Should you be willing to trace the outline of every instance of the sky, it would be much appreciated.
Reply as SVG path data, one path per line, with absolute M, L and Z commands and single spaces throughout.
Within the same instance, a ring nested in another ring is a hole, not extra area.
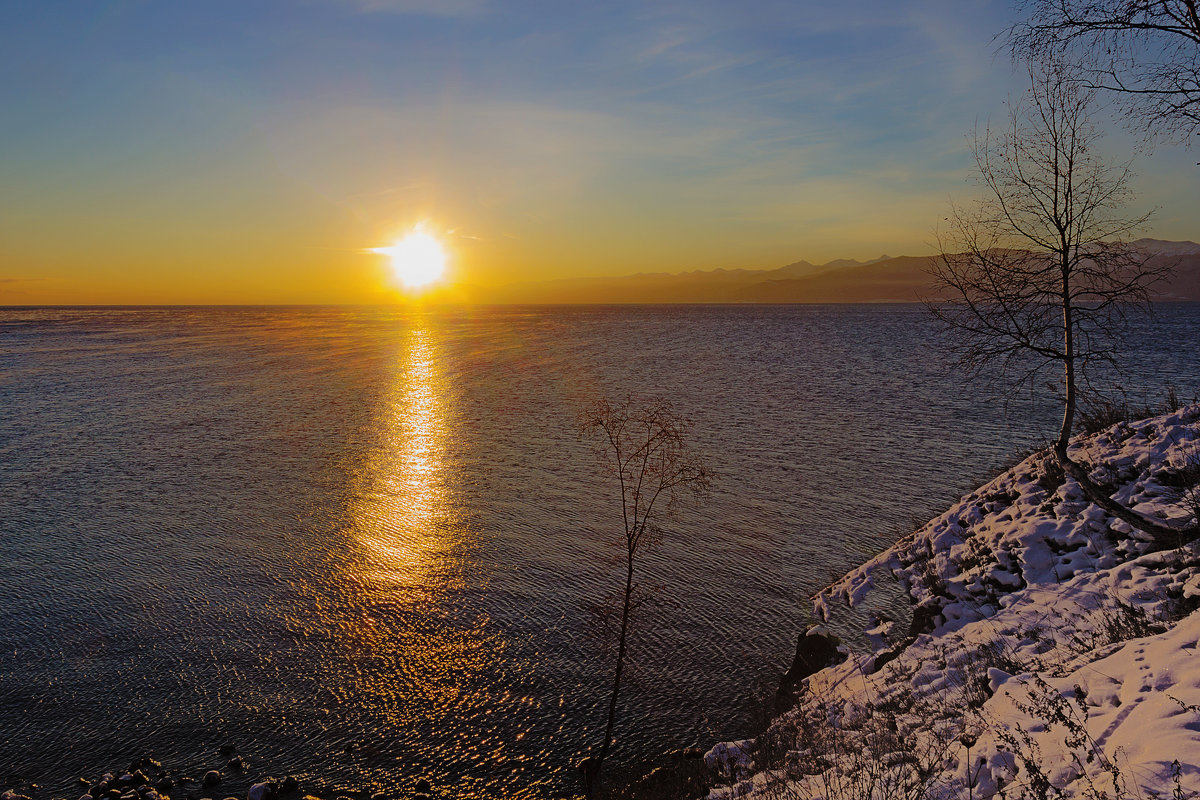
M 995 37 L 1018 19 L 1013 0 L 684 1 L 535 2 L 531 0 L 9 0 L 0 4 L 0 296 L 2 304 L 275 303 L 387 302 L 405 298 L 377 249 L 391 244 L 419 224 L 444 243 L 457 299 L 484 296 L 486 286 L 567 277 L 723 268 L 771 269 L 794 261 L 927 254 L 951 199 L 970 196 L 969 131 L 1004 118 L 1006 99 L 1021 89 L 1022 76 Z M 1160 144 L 1137 161 L 1138 208 L 1159 208 L 1149 234 L 1164 239 L 1200 239 L 1197 152 Z M 1108 144 L 1118 153 L 1139 145 L 1114 122 Z

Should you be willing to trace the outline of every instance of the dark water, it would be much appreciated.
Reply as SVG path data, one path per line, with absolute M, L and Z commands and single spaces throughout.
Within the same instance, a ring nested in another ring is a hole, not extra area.
M 635 647 L 636 669 L 621 712 L 616 758 L 630 768 L 667 749 L 739 735 L 750 722 L 755 688 L 784 667 L 814 591 L 1054 428 L 1054 403 L 985 393 L 949 368 L 920 309 L 902 306 L 510 308 L 435 312 L 347 309 L 0 310 L 0 782 L 33 781 L 66 796 L 71 780 L 152 752 L 168 767 L 217 767 L 216 746 L 236 742 L 258 772 L 295 773 L 311 785 L 407 789 L 421 775 L 463 797 L 547 797 L 575 788 L 572 764 L 600 735 L 607 664 L 584 609 L 618 586 L 619 504 L 574 425 L 578 408 L 602 391 L 664 392 L 697 421 L 693 437 L 721 478 L 709 503 L 670 522 L 663 545 L 645 560 L 645 581 L 660 588 Z M 1158 397 L 1169 382 L 1190 396 L 1200 389 L 1200 308 L 1169 305 L 1132 345 L 1125 385 L 1133 398 Z

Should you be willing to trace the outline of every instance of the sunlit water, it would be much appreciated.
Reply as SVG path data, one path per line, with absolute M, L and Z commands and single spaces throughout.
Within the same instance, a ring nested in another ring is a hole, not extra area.
M 618 726 L 617 765 L 632 769 L 666 750 L 740 735 L 752 723 L 755 693 L 785 668 L 813 591 L 933 512 L 1056 424 L 1054 403 L 988 393 L 950 369 L 920 308 L 901 306 L 502 309 L 435 312 L 339 309 L 0 310 L 0 782 L 37 781 L 47 795 L 68 793 L 71 781 L 147 753 L 190 772 L 220 765 L 216 747 L 236 742 L 256 773 L 297 774 L 310 788 L 407 790 L 422 775 L 458 797 L 549 797 L 575 789 L 574 762 L 598 740 L 609 662 L 592 632 L 588 608 L 618 587 L 619 500 L 576 428 L 578 409 L 601 392 L 664 392 L 697 422 L 693 438 L 720 477 L 708 505 L 679 515 L 642 567 L 660 602 L 645 614 Z M 1158 398 L 1168 382 L 1190 397 L 1200 386 L 1200 310 L 1172 305 L 1133 342 L 1124 383 L 1134 399 Z

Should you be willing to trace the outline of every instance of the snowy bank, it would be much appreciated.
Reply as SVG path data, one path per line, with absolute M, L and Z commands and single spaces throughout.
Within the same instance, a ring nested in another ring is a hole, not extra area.
M 1166 551 L 1092 504 L 1050 456 L 1037 453 L 970 494 L 938 517 L 818 594 L 813 607 L 823 620 L 838 603 L 858 607 L 884 581 L 897 581 L 912 603 L 911 618 L 874 620 L 870 647 L 803 680 L 797 705 L 777 718 L 757 740 L 720 745 L 705 758 L 721 784 L 709 793 L 712 800 L 740 797 L 781 798 L 1012 798 L 1191 797 L 1200 794 L 1200 613 L 1200 544 L 1190 542 Z M 1073 443 L 1072 457 L 1091 467 L 1091 478 L 1119 500 L 1146 515 L 1183 525 L 1200 511 L 1200 405 L 1143 421 L 1119 424 Z

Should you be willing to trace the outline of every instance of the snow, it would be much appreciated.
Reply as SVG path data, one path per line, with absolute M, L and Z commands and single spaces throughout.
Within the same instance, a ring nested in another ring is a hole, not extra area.
M 916 622 L 874 620 L 868 649 L 807 679 L 797 707 L 779 717 L 757 740 L 719 744 L 705 757 L 722 783 L 710 791 L 711 800 L 739 797 L 851 798 L 930 797 L 1192 797 L 1200 791 L 1200 614 L 1190 613 L 1200 605 L 1200 543 L 1167 550 L 1091 503 L 1047 453 L 1036 454 L 970 493 L 943 514 L 821 591 L 814 600 L 814 613 L 823 621 L 835 605 L 861 606 L 875 585 L 895 577 L 918 612 Z M 1200 405 L 1146 420 L 1124 423 L 1073 442 L 1071 453 L 1113 496 L 1148 516 L 1183 527 L 1194 519 L 1180 487 L 1200 478 Z

